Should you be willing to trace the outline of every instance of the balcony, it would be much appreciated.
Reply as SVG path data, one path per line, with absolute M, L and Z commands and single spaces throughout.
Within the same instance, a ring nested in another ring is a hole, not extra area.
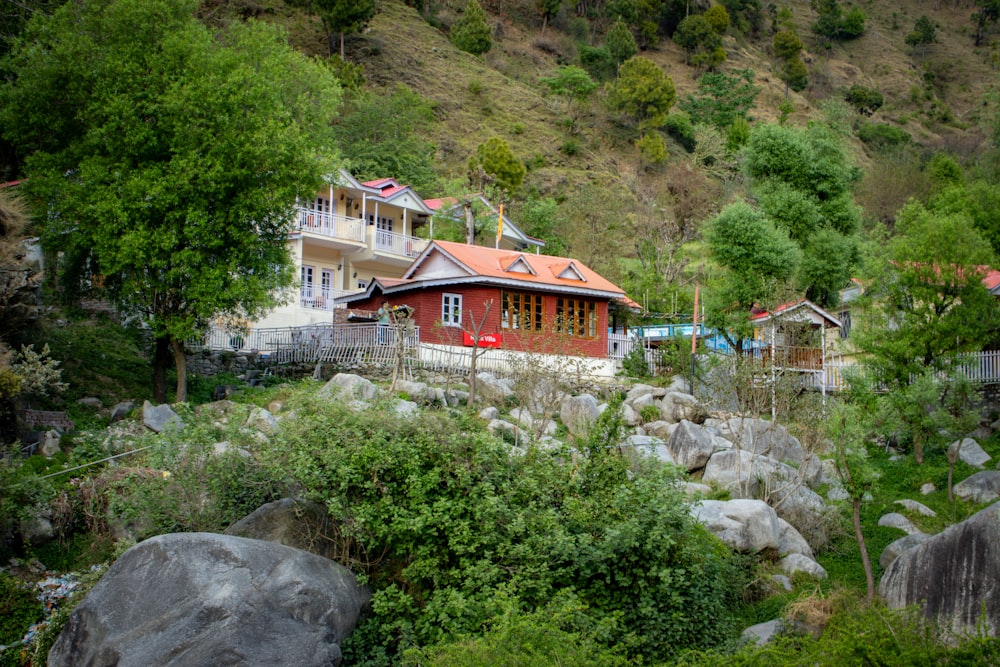
M 429 244 L 429 240 L 379 229 L 375 234 L 375 251 L 394 254 L 412 259 L 417 257 L 426 247 Z
M 341 215 L 319 212 L 313 209 L 299 208 L 296 214 L 296 226 L 298 230 L 334 239 L 349 241 L 365 244 L 365 224 L 364 220 Z
M 332 311 L 336 308 L 341 308 L 345 307 L 343 304 L 339 305 L 335 304 L 335 299 L 341 296 L 357 292 L 356 291 L 328 288 L 317 288 L 314 286 L 305 285 L 300 288 L 300 298 L 299 305 L 304 308 L 327 311 Z

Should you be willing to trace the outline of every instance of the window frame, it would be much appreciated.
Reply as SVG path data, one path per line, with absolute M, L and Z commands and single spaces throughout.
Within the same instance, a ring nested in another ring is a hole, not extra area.
M 555 312 L 556 317 L 553 329 L 556 333 L 578 338 L 593 339 L 598 338 L 598 314 L 597 303 L 589 300 L 563 297 L 558 297 L 556 301 Z
M 502 290 L 501 295 L 501 329 L 512 331 L 519 331 L 540 333 L 544 331 L 545 315 L 545 298 L 540 294 L 534 293 Z
M 458 327 L 462 327 L 462 294 L 442 292 L 441 313 L 441 319 L 443 326 Z

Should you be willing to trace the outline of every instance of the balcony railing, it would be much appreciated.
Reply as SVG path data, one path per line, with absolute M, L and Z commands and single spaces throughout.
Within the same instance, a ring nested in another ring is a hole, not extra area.
M 328 288 L 319 288 L 307 285 L 300 287 L 300 307 L 328 311 L 338 308 L 346 307 L 342 304 L 335 304 L 334 301 L 338 297 L 353 293 L 356 291 Z
M 297 212 L 296 223 L 299 230 L 318 234 L 334 238 L 360 242 L 365 242 L 365 222 L 361 219 L 340 215 L 320 212 L 311 209 L 299 208 Z
M 425 249 L 429 242 L 427 239 L 405 235 L 380 229 L 376 231 L 375 238 L 375 249 L 379 251 L 387 252 L 408 257 L 415 258 Z

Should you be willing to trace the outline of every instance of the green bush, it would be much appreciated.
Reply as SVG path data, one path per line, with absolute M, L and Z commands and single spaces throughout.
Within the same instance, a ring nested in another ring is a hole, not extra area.
M 911 140 L 911 135 L 901 128 L 885 123 L 863 122 L 858 129 L 858 137 L 865 143 L 875 148 L 887 148 L 908 144 Z
M 504 595 L 527 614 L 544 609 L 561 595 L 573 592 L 580 607 L 579 624 L 600 645 L 621 644 L 630 658 L 661 659 L 687 647 L 712 646 L 729 637 L 734 629 L 730 606 L 743 578 L 729 551 L 690 518 L 674 472 L 650 461 L 629 467 L 615 447 L 622 435 L 619 405 L 606 410 L 577 455 L 531 449 L 516 457 L 476 419 L 433 413 L 404 420 L 385 420 L 379 409 L 357 414 L 336 406 L 306 404 L 296 409 L 313 416 L 285 425 L 280 444 L 272 454 L 275 465 L 293 475 L 308 497 L 326 504 L 341 531 L 341 550 L 372 587 L 374 616 L 344 644 L 353 664 L 381 664 L 407 647 L 449 643 L 476 632 L 501 613 L 495 600 Z
M 688 113 L 684 111 L 673 111 L 668 114 L 664 128 L 668 135 L 675 139 L 689 153 L 693 151 L 696 145 L 694 126 Z
M 616 63 L 606 47 L 592 47 L 581 44 L 579 51 L 580 66 L 584 69 L 595 79 L 601 81 L 605 81 L 614 77 L 616 70 Z
M 853 84 L 845 94 L 845 100 L 855 108 L 860 113 L 868 117 L 884 105 L 884 97 L 881 92 L 874 88 L 870 88 L 859 84 Z
M 33 591 L 6 573 L 0 572 L 0 645 L 8 645 L 19 641 L 27 631 L 30 626 L 43 618 L 44 610 L 40 601 L 36 599 Z

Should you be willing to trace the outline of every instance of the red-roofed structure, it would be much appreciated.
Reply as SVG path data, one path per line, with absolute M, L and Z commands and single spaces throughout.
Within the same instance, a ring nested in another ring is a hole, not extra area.
M 565 346 L 564 353 L 604 358 L 608 353 L 608 326 L 612 302 L 626 303 L 627 298 L 621 289 L 576 259 L 543 255 L 433 240 L 399 279 L 376 277 L 363 293 L 339 298 L 337 302 L 362 310 L 376 310 L 384 299 L 392 306 L 407 305 L 414 308 L 413 322 L 421 328 L 421 342 L 450 345 L 468 345 L 468 338 L 463 334 L 485 318 L 482 333 L 491 334 L 504 348 L 522 351 L 553 351 L 553 340 L 559 339 Z M 487 315 L 487 302 L 493 302 Z

